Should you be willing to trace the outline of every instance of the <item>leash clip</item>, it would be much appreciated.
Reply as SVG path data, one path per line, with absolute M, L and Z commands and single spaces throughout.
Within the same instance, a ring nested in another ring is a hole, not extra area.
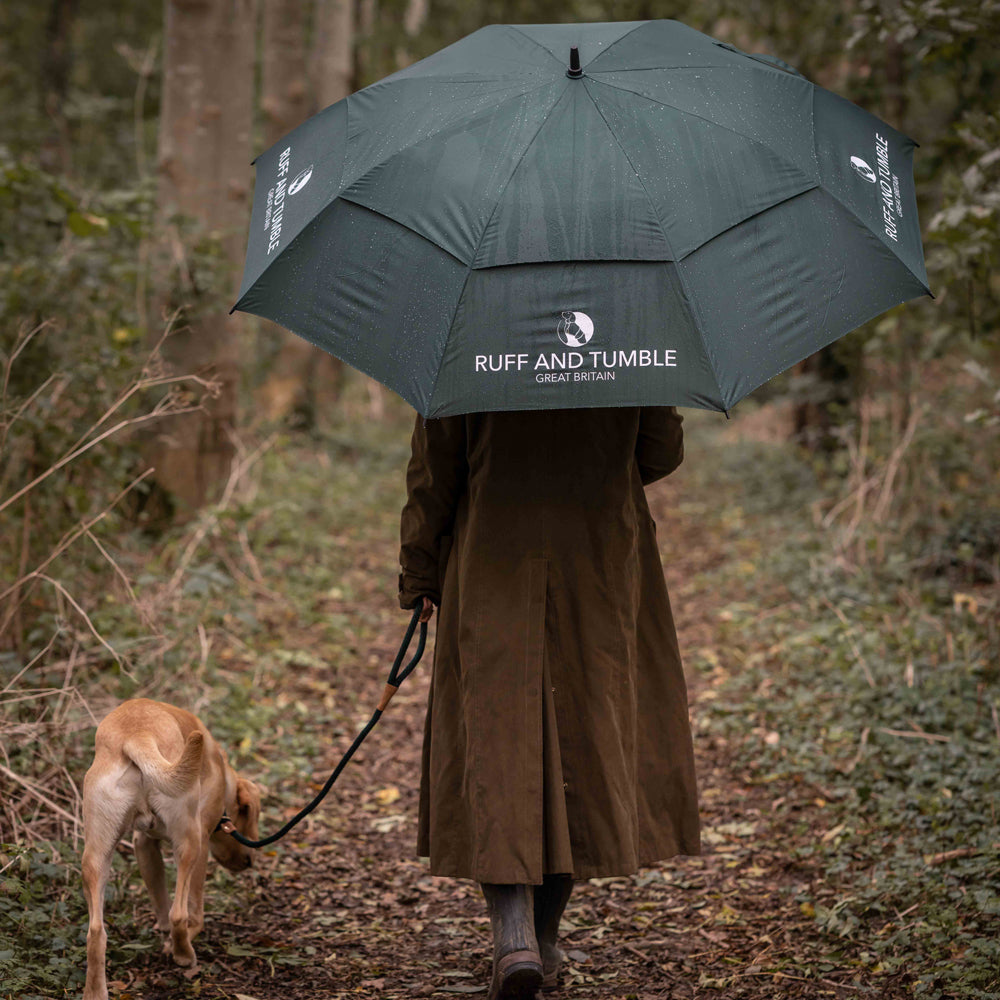
M 226 812 L 224 812 L 215 829 L 215 832 L 222 832 L 228 834 L 233 834 L 237 829 Z

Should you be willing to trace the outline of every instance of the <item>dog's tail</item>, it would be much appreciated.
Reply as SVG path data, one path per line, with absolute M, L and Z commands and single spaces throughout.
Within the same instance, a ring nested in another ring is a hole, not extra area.
M 170 761 L 162 755 L 154 737 L 148 734 L 131 736 L 125 741 L 123 748 L 125 755 L 137 766 L 144 776 L 157 790 L 172 796 L 179 795 L 191 788 L 199 778 L 205 737 L 197 730 L 188 735 L 181 757 L 175 762 Z

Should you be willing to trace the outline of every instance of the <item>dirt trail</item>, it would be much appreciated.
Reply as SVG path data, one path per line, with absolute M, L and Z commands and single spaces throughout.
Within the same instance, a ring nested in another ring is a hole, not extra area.
M 478 888 L 471 882 L 432 878 L 414 855 L 420 740 L 429 672 L 423 664 L 395 698 L 384 719 L 342 777 L 332 798 L 275 854 L 263 858 L 254 886 L 236 891 L 246 908 L 210 916 L 200 949 L 204 962 L 200 995 L 293 1000 L 371 997 L 484 996 L 490 972 L 489 926 Z M 567 911 L 562 944 L 569 955 L 560 990 L 551 997 L 628 998 L 865 996 L 875 988 L 840 985 L 858 973 L 819 966 L 814 978 L 775 972 L 784 958 L 823 957 L 811 915 L 801 912 L 788 888 L 810 884 L 815 874 L 787 863 L 781 849 L 791 832 L 771 825 L 771 803 L 780 792 L 773 787 L 747 784 L 728 758 L 723 743 L 695 732 L 706 853 L 700 858 L 675 858 L 629 879 L 592 880 L 577 887 Z M 667 481 L 649 490 L 683 652 L 711 646 L 715 613 L 738 594 L 707 590 L 703 575 L 728 557 L 714 533 L 680 512 L 682 484 Z M 151 959 L 138 996 L 162 998 L 178 996 L 177 972 Z M 359 729 L 382 690 L 382 668 L 359 680 L 363 689 L 356 720 Z M 387 616 L 375 650 L 388 665 L 406 622 Z M 342 735 L 314 763 L 314 778 L 321 782 L 351 737 Z M 707 684 L 688 671 L 693 717 L 697 723 L 699 698 L 711 698 Z M 386 553 L 373 553 L 376 565 L 392 558 L 388 539 Z M 309 697 L 309 678 L 300 676 L 303 697 Z M 879 993 L 894 996 L 881 978 Z M 385 599 L 372 588 L 372 602 Z

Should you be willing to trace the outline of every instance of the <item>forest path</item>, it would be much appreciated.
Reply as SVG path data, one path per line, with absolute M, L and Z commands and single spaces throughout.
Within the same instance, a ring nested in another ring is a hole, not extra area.
M 717 624 L 729 605 L 758 603 L 761 618 L 783 597 L 747 571 L 747 554 L 760 553 L 767 540 L 733 526 L 710 475 L 677 475 L 648 489 L 687 673 L 700 789 L 704 855 L 671 859 L 630 877 L 579 883 L 567 908 L 561 943 L 568 955 L 557 998 L 731 998 L 905 996 L 902 986 L 830 956 L 809 906 L 797 903 L 796 892 L 814 886 L 820 874 L 789 858 L 789 846 L 816 837 L 808 819 L 808 802 L 824 790 L 763 781 L 741 773 L 728 754 L 726 741 L 699 726 L 700 709 L 714 698 Z M 414 854 L 421 736 L 429 677 L 429 655 L 403 687 L 324 805 L 279 846 L 264 853 L 252 879 L 228 882 L 228 911 L 215 907 L 201 939 L 200 995 L 262 1000 L 484 996 L 490 972 L 490 928 L 478 886 L 468 881 L 431 877 Z M 283 681 L 288 731 L 305 720 L 302 737 L 327 748 L 313 754 L 311 786 L 296 777 L 265 802 L 262 835 L 270 832 L 324 780 L 377 701 L 407 617 L 386 607 L 385 569 L 395 562 L 395 537 L 384 530 L 373 537 L 345 580 L 351 602 L 327 595 L 326 612 L 355 614 L 366 605 L 374 626 L 368 666 L 353 676 L 356 704 L 344 706 L 344 688 L 330 682 L 316 657 L 300 654 L 315 646 L 314 630 L 286 623 L 282 641 L 306 662 Z M 166 962 L 151 959 L 121 996 L 176 997 L 181 977 Z M 711 468 L 713 443 L 729 430 L 703 422 L 687 460 Z M 772 802 L 800 796 L 806 813 L 772 810 Z M 260 761 L 278 748 L 262 740 L 254 750 Z M 330 705 L 338 725 L 328 741 Z

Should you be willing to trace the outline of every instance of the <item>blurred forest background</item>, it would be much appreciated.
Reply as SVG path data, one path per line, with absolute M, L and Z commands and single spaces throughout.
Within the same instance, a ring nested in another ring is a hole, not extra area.
M 916 178 L 930 284 L 936 296 L 891 311 L 762 389 L 740 406 L 732 423 L 747 430 L 725 501 L 734 509 L 778 516 L 779 502 L 796 503 L 816 550 L 802 577 L 818 593 L 842 595 L 821 605 L 864 683 L 924 731 L 919 712 L 946 704 L 951 754 L 963 732 L 977 761 L 951 760 L 980 798 L 951 805 L 943 845 L 966 850 L 967 878 L 994 889 L 998 882 L 997 825 L 1000 537 L 1000 3 L 990 0 L 559 0 L 169 0 L 161 5 L 109 0 L 10 0 L 0 7 L 0 839 L 7 878 L 40 862 L 30 845 L 74 845 L 79 831 L 76 791 L 96 710 L 134 692 L 170 693 L 168 679 L 186 670 L 204 684 L 221 683 L 226 634 L 241 633 L 249 644 L 280 627 L 259 611 L 280 590 L 293 608 L 301 598 L 275 577 L 283 569 L 330 595 L 340 586 L 323 575 L 355 564 L 365 532 L 385 531 L 389 555 L 377 565 L 388 608 L 392 601 L 395 492 L 381 498 L 359 483 L 402 476 L 409 416 L 397 397 L 275 326 L 227 312 L 235 299 L 250 213 L 254 156 L 319 109 L 488 23 L 674 18 L 748 51 L 772 53 L 916 139 Z M 997 996 L 1000 947 L 952 953 L 941 939 L 934 946 L 944 966 L 974 970 L 931 996 Z M 901 667 L 885 685 L 865 636 L 891 626 Z M 932 647 L 956 667 L 936 694 L 913 680 Z M 973 940 L 995 939 L 1000 907 L 992 889 L 972 920 Z M 811 916 L 836 937 L 855 932 L 843 910 L 810 904 Z M 316 538 L 334 530 L 340 502 L 354 520 L 334 558 Z M 911 944 L 895 938 L 870 963 L 904 961 Z M 702 651 L 689 662 L 712 677 L 721 655 Z M 35 899 L 21 880 L 13 906 L 19 913 Z M 322 570 L 309 561 L 316 545 L 329 557 Z M 957 935 L 962 902 L 957 917 L 934 933 Z M 933 740 L 917 740 L 914 750 L 944 752 Z

